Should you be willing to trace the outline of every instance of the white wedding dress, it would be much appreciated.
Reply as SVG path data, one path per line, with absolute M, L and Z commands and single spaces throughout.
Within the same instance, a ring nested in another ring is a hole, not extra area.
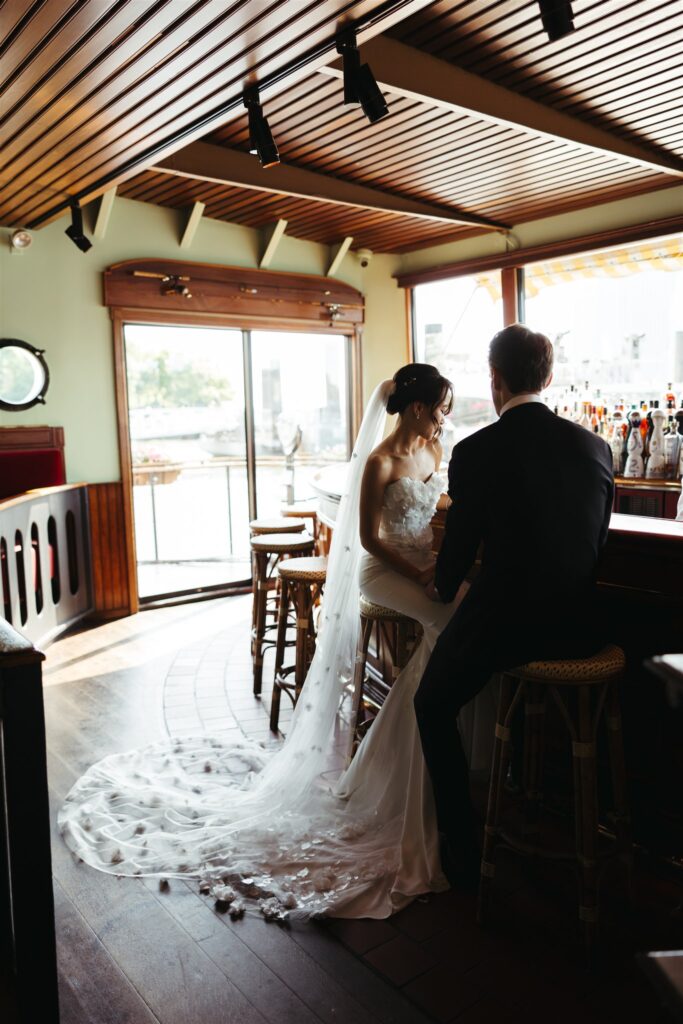
M 108 757 L 94 766 L 73 786 L 59 815 L 60 830 L 71 851 L 91 866 L 120 875 L 199 876 L 215 897 L 239 913 L 253 904 L 269 919 L 288 915 L 386 918 L 421 893 L 448 887 L 440 868 L 434 804 L 413 708 L 413 699 L 433 644 L 455 608 L 430 601 L 423 589 L 359 549 L 355 514 L 361 474 L 358 470 L 342 504 L 341 528 L 335 531 L 316 653 L 283 747 L 273 754 L 249 742 L 229 743 L 221 736 L 184 738 Z M 359 584 L 369 600 L 395 608 L 420 621 L 424 635 L 346 771 L 335 783 L 329 772 L 329 752 L 339 737 L 339 701 L 352 675 L 357 633 Z M 445 479 L 435 474 L 426 482 L 403 477 L 386 487 L 380 535 L 418 566 L 429 560 L 432 536 L 429 524 Z M 472 740 L 492 727 L 492 696 L 489 688 L 461 716 L 460 729 L 473 766 L 485 757 Z M 367 454 L 382 424 L 371 422 L 364 438 L 362 427 L 354 456 Z M 483 714 L 487 726 L 476 723 Z

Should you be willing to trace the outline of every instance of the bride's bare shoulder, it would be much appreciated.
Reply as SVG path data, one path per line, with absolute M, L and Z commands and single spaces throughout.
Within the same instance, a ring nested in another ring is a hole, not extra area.
M 368 457 L 365 468 L 365 477 L 379 483 L 386 483 L 393 473 L 393 458 L 390 452 L 386 448 L 382 442 L 378 447 L 373 450 Z

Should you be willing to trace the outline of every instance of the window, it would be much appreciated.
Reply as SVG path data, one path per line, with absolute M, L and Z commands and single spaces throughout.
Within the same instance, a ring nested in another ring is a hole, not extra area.
M 453 411 L 443 433 L 444 453 L 447 458 L 454 443 L 495 419 L 490 392 L 488 365 L 488 348 L 491 338 L 504 325 L 500 271 L 485 273 L 416 286 L 414 290 L 415 360 L 433 364 L 453 382 L 454 394 Z
M 525 269 L 525 322 L 549 336 L 555 347 L 555 371 L 549 395 L 552 404 L 573 413 L 575 403 L 580 413 L 582 400 L 590 400 L 611 410 L 622 401 L 627 408 L 657 401 L 664 408 L 670 383 L 679 405 L 683 388 L 683 237 L 677 237 L 529 265 Z

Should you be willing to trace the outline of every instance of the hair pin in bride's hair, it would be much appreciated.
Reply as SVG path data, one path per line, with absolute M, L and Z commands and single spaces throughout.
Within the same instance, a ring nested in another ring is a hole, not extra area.
M 415 383 L 416 383 L 417 379 L 416 377 L 411 377 L 402 382 L 401 386 L 404 387 L 411 385 Z

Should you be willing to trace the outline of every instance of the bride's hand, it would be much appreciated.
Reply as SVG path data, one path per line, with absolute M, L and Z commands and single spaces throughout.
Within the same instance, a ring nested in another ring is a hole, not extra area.
M 433 581 L 435 573 L 435 563 L 420 572 L 415 578 L 415 582 L 422 586 L 426 586 Z

